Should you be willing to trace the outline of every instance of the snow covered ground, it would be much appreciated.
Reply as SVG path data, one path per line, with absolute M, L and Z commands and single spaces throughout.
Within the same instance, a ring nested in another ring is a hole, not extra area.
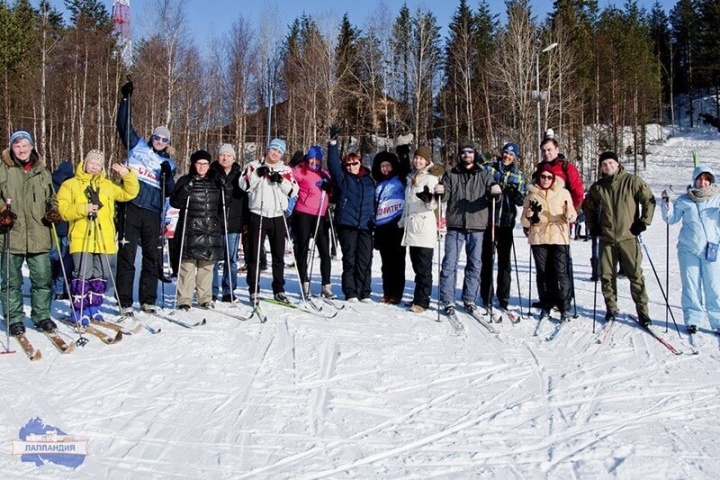
M 280 478 L 564 478 L 720 478 L 719 340 L 705 328 L 700 333 L 701 354 L 690 355 L 682 324 L 675 243 L 679 225 L 670 229 L 670 301 L 682 333 L 664 332 L 665 305 L 646 255 L 644 265 L 655 329 L 685 354 L 676 356 L 624 317 L 608 344 L 596 345 L 592 331 L 595 284 L 589 281 L 590 242 L 574 241 L 571 248 L 575 268 L 578 317 L 550 343 L 543 338 L 553 327 L 547 324 L 539 337 L 532 336 L 537 321 L 526 317 L 517 325 L 499 323 L 500 335 L 492 335 L 462 313 L 468 338 L 448 336 L 448 323 L 435 323 L 435 310 L 417 316 L 398 306 L 354 304 L 330 320 L 266 303 L 267 323 L 244 322 L 193 308 L 186 319 L 207 319 L 207 325 L 189 330 L 154 318 L 138 316 L 163 331 L 126 336 L 118 345 L 104 345 L 92 336 L 88 345 L 63 356 L 35 330 L 27 335 L 43 353 L 43 360 L 31 364 L 13 341 L 16 354 L 0 356 L 4 381 L 0 390 L 0 465 L 3 478 L 217 479 Z M 689 182 L 692 170 L 691 149 L 696 149 L 702 160 L 720 172 L 720 134 L 697 130 L 651 147 L 646 177 L 657 197 L 670 183 L 679 194 Z M 88 440 L 89 455 L 76 469 L 40 460 L 40 467 L 11 454 L 12 442 L 20 439 L 20 429 L 35 417 L 65 433 Z M 663 284 L 665 277 L 666 227 L 658 212 L 644 238 Z M 519 228 L 515 237 L 523 301 L 527 312 L 529 248 Z M 619 280 L 620 307 L 633 313 L 627 280 Z M 378 262 L 374 264 L 373 299 L 379 299 L 380 279 Z M 298 292 L 295 272 L 286 271 L 289 292 Z M 406 300 L 411 299 L 412 275 L 409 260 Z M 261 282 L 265 295 L 270 293 L 270 279 L 266 275 Z M 338 284 L 341 265 L 335 262 L 332 281 Z M 598 321 L 605 312 L 598 291 Z M 56 313 L 67 312 L 67 304 L 55 303 Z M 519 303 L 515 279 L 512 304 Z M 240 298 L 247 300 L 243 280 Z M 62 327 L 68 339 L 73 338 L 69 329 Z

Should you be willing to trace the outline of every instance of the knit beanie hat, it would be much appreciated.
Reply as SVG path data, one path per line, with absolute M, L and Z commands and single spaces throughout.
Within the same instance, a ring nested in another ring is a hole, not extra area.
M 287 148 L 286 142 L 284 140 L 277 138 L 271 140 L 268 146 L 268 149 L 274 149 L 278 150 L 283 156 L 286 152 Z
M 9 146 L 12 147 L 12 146 L 15 142 L 16 141 L 20 139 L 25 139 L 29 141 L 34 148 L 34 142 L 31 136 L 28 132 L 24 131 L 17 131 L 11 135 L 9 142 Z
M 421 157 L 427 161 L 428 165 L 433 163 L 432 162 L 432 151 L 430 147 L 426 146 L 421 146 L 415 151 L 414 156 L 415 157 Z
M 600 153 L 599 160 L 600 165 L 604 160 L 611 159 L 619 163 L 618 157 L 617 156 L 615 152 L 609 151 L 605 151 L 605 152 Z
M 164 126 L 158 126 L 153 130 L 152 135 L 158 135 L 156 136 L 166 137 L 169 141 L 171 137 L 171 136 L 170 132 L 168 128 Z
M 520 153 L 519 148 L 519 146 L 515 143 L 511 142 L 506 144 L 505 145 L 502 149 L 502 153 L 512 153 L 516 159 L 517 159 Z
M 322 147 L 314 145 L 309 148 L 306 158 L 315 158 L 321 161 L 323 160 L 323 152 Z
M 218 155 L 227 154 L 229 154 L 233 159 L 237 158 L 236 152 L 232 145 L 227 143 L 222 145 L 221 146 L 218 152 Z
M 105 157 L 103 152 L 95 149 L 89 151 L 86 155 L 84 159 L 84 164 L 86 165 L 93 162 L 98 163 L 104 166 L 105 162 Z
M 205 150 L 201 149 L 193 153 L 190 158 L 191 164 L 195 164 L 196 163 L 200 160 L 207 160 L 209 163 L 211 160 L 211 154 Z

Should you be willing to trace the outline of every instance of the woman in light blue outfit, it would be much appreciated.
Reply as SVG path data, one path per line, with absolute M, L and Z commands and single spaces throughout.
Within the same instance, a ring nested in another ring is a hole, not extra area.
M 669 194 L 665 190 L 662 195 L 664 206 L 662 210 L 663 219 L 671 225 L 683 220 L 677 244 L 682 288 L 682 308 L 688 332 L 695 333 L 702 322 L 704 312 L 707 313 L 711 329 L 716 332 L 720 330 L 720 260 L 709 260 L 707 256 L 708 242 L 717 245 L 720 241 L 720 186 L 716 184 L 716 176 L 709 167 L 698 166 L 693 170 L 692 183 L 687 189 L 687 193 L 683 194 L 673 203 L 669 203 Z

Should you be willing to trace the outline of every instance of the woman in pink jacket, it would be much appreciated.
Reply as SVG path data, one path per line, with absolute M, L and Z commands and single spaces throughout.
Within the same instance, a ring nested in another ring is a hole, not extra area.
M 298 272 L 303 282 L 303 290 L 306 297 L 310 294 L 310 279 L 308 273 L 308 254 L 310 246 L 310 240 L 313 239 L 320 257 L 320 267 L 322 286 L 321 295 L 327 298 L 336 298 L 332 291 L 330 283 L 331 267 L 331 261 L 329 243 L 329 220 L 326 214 L 332 191 L 331 179 L 329 173 L 322 169 L 323 150 L 318 146 L 312 146 L 302 162 L 293 169 L 293 174 L 299 186 L 298 198 L 293 211 L 292 220 L 292 229 L 294 240 L 294 250 Z

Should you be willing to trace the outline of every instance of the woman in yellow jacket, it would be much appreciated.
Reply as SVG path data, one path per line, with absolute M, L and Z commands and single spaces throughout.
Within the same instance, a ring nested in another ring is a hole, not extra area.
M 568 294 L 570 287 L 568 262 L 570 261 L 569 248 L 570 241 L 569 226 L 577 217 L 570 192 L 566 189 L 563 177 L 556 177 L 550 166 L 541 163 L 535 175 L 535 181 L 528 188 L 528 194 L 525 198 L 521 220 L 530 245 L 536 265 L 536 273 L 538 294 L 541 305 L 541 321 L 549 318 L 552 307 L 557 306 L 561 313 L 561 321 L 569 321 L 570 298 Z
M 70 287 L 72 296 L 74 320 L 87 325 L 90 319 L 103 319 L 99 310 L 106 289 L 107 279 L 111 274 L 108 267 L 111 262 L 109 256 L 117 254 L 114 219 L 115 215 L 115 202 L 126 202 L 135 198 L 139 191 L 139 184 L 136 173 L 121 164 L 114 164 L 110 167 L 123 179 L 121 185 L 108 179 L 104 170 L 105 158 L 103 153 L 97 150 L 91 150 L 82 162 L 77 165 L 74 177 L 64 182 L 57 194 L 59 213 L 69 224 L 69 250 L 75 266 Z

